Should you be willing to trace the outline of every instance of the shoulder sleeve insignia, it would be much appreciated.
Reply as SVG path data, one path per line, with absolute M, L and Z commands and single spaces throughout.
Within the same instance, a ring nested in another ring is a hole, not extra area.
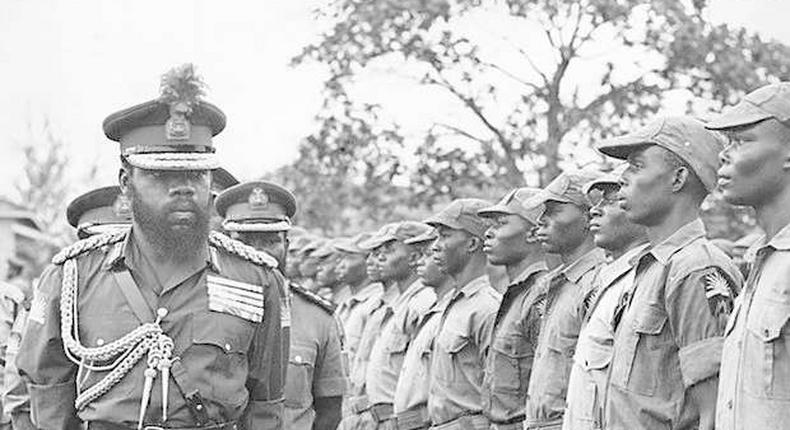
M 291 283 L 290 287 L 292 292 L 298 295 L 308 301 L 318 306 L 330 314 L 333 314 L 336 306 L 330 301 L 324 298 L 313 292 L 306 289 L 305 288 L 293 283 Z
M 712 268 L 707 270 L 702 279 L 705 287 L 705 293 L 710 311 L 714 317 L 722 321 L 721 327 L 723 328 L 729 315 L 733 308 L 734 297 L 733 288 L 729 280 L 717 269 Z
M 217 312 L 225 313 L 246 319 L 253 322 L 259 323 L 263 321 L 264 307 L 264 287 L 233 280 L 219 276 L 209 275 L 207 278 L 207 285 L 209 306 L 209 310 Z
M 128 232 L 127 228 L 118 231 L 97 235 L 78 241 L 71 245 L 63 249 L 54 256 L 51 261 L 56 265 L 61 265 L 67 260 L 107 245 L 113 244 L 124 240 Z
M 31 303 L 31 307 L 28 316 L 28 321 L 33 321 L 44 326 L 46 319 L 48 300 L 46 295 L 47 294 L 37 289 L 34 292 L 34 296 Z
M 210 245 L 219 248 L 253 263 L 271 269 L 276 269 L 278 266 L 277 260 L 273 257 L 265 253 L 243 243 L 218 232 L 212 231 L 209 237 L 209 241 Z

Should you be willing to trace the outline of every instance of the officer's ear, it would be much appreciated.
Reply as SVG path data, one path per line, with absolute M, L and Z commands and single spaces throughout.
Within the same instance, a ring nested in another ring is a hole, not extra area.
M 688 168 L 684 166 L 682 166 L 675 169 L 673 174 L 672 183 L 672 191 L 676 193 L 681 191 L 689 179 L 690 172 Z
M 128 195 L 128 191 L 131 172 L 128 166 L 124 164 L 119 170 L 118 177 L 120 189 L 122 194 Z

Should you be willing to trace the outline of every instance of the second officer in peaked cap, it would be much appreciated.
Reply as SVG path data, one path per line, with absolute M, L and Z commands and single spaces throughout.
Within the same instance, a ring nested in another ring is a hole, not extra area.
M 325 429 L 335 428 L 340 420 L 341 402 L 346 384 L 339 328 L 333 316 L 334 306 L 326 300 L 295 283 L 290 281 L 292 323 L 290 353 L 285 388 L 285 428 L 296 430 Z M 296 201 L 291 192 L 279 185 L 264 181 L 256 181 L 239 184 L 220 193 L 216 201 L 217 211 L 224 219 L 223 228 L 235 235 L 242 241 L 275 257 L 282 268 L 286 267 L 286 258 L 289 244 L 288 235 L 296 209 Z
M 211 170 L 218 167 L 212 138 L 225 128 L 225 115 L 215 106 L 203 100 L 203 84 L 190 64 L 170 70 L 161 80 L 160 97 L 110 115 L 103 124 L 106 137 L 119 143 L 122 164 L 119 176 L 121 193 L 131 201 L 132 228 L 90 237 L 60 251 L 42 275 L 16 362 L 29 387 L 32 419 L 36 428 L 53 429 L 283 429 L 283 386 L 287 341 L 281 318 L 284 279 L 276 269 L 276 259 L 209 229 Z

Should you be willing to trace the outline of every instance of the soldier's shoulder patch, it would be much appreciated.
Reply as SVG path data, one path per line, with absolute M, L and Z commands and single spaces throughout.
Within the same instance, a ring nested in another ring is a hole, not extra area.
M 214 247 L 221 249 L 231 254 L 253 263 L 257 265 L 271 269 L 276 269 L 278 266 L 277 260 L 265 252 L 259 251 L 252 247 L 218 232 L 212 231 L 209 237 L 209 244 Z
M 28 315 L 28 321 L 32 321 L 42 325 L 46 323 L 46 318 L 48 302 L 48 298 L 45 293 L 37 289 L 34 293 L 34 296 L 31 302 L 31 306 Z
M 210 311 L 225 313 L 246 319 L 253 322 L 259 323 L 263 321 L 264 307 L 264 287 L 209 274 L 207 277 L 207 287 L 209 307 Z
M 107 246 L 121 241 L 125 239 L 128 232 L 125 228 L 123 230 L 96 235 L 76 242 L 60 251 L 52 258 L 51 262 L 56 265 L 61 265 L 67 260 L 92 251 L 100 249 Z
M 298 295 L 307 301 L 316 305 L 330 314 L 334 313 L 336 306 L 330 301 L 326 299 L 311 291 L 310 291 L 299 285 L 294 283 L 290 283 L 290 289 L 293 293 Z
M 723 319 L 726 324 L 726 319 L 732 310 L 735 296 L 735 289 L 728 276 L 723 273 L 718 267 L 711 267 L 701 271 L 700 278 L 704 286 L 706 299 L 710 310 L 714 318 Z

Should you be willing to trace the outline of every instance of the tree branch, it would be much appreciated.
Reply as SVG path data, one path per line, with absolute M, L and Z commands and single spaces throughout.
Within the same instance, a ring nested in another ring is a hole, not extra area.
M 525 80 L 519 77 L 513 73 L 496 64 L 489 62 L 482 62 L 481 60 L 481 65 L 489 67 L 498 71 L 517 82 L 531 89 L 537 93 L 543 92 L 543 89 L 534 83 Z
M 490 142 L 485 139 L 476 136 L 458 127 L 449 124 L 443 123 L 434 123 L 435 126 L 444 128 L 450 131 L 467 138 L 475 141 L 482 144 L 487 144 Z

